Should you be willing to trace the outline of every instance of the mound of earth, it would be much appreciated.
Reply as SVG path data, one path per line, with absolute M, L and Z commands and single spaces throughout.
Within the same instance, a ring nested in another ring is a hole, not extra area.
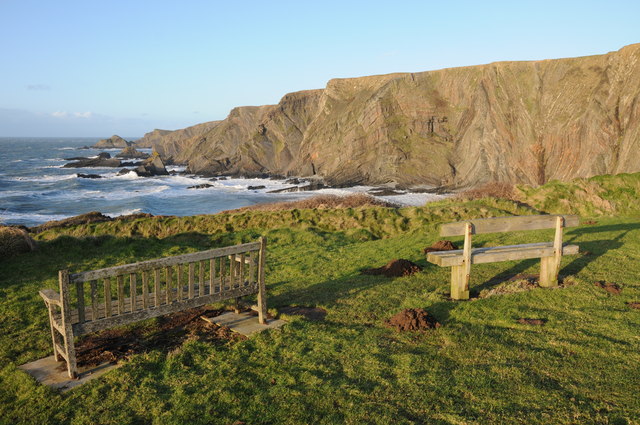
M 125 328 L 109 329 L 98 333 L 87 335 L 76 344 L 77 361 L 79 366 L 96 366 L 106 362 L 116 363 L 134 354 L 157 350 L 168 352 L 176 348 L 187 340 L 197 340 L 209 342 L 222 342 L 239 340 L 246 338 L 241 335 L 233 333 L 228 327 L 223 327 L 207 322 L 199 317 L 205 314 L 218 316 L 223 310 L 213 310 L 207 307 L 201 307 L 187 310 L 158 318 L 152 326 L 141 326 L 133 328 Z M 66 367 L 64 363 L 60 367 Z
M 301 315 L 312 321 L 323 321 L 327 313 L 323 308 L 317 307 L 295 306 L 285 306 L 278 309 L 278 313 L 283 313 L 289 315 Z
M 443 251 L 455 250 L 459 249 L 457 246 L 450 241 L 446 240 L 441 240 L 434 243 L 429 247 L 424 248 L 423 252 L 426 254 L 430 252 Z
M 595 284 L 594 285 L 600 288 L 613 295 L 618 295 L 621 293 L 622 289 L 618 284 L 610 282 L 602 281 L 597 281 L 593 283 Z
M 38 248 L 36 242 L 32 239 L 24 228 L 9 226 L 0 226 L 0 258 L 33 251 Z
M 441 327 L 439 322 L 425 310 L 421 308 L 414 309 L 406 309 L 393 316 L 385 322 L 386 325 L 400 331 L 415 331 L 432 329 Z
M 394 259 L 384 266 L 379 268 L 375 268 L 363 270 L 361 274 L 374 275 L 383 275 L 387 277 L 396 277 L 409 276 L 422 270 L 422 267 L 406 259 Z

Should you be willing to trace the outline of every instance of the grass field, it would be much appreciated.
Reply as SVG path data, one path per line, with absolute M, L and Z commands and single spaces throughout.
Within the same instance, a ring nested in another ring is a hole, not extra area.
M 395 209 L 381 208 L 329 210 L 258 211 L 212 216 L 142 219 L 129 222 L 112 222 L 49 230 L 39 235 L 40 250 L 0 260 L 0 423 L 13 424 L 265 424 L 364 424 L 639 424 L 640 416 L 640 311 L 628 305 L 640 299 L 640 214 L 625 204 L 624 214 L 590 210 L 589 224 L 565 231 L 565 240 L 579 245 L 584 254 L 563 258 L 561 273 L 570 284 L 556 289 L 539 289 L 461 302 L 448 301 L 449 269 L 427 264 L 421 249 L 439 239 L 436 228 L 439 223 L 470 217 L 536 213 L 544 206 L 538 190 L 536 208 L 506 200 L 445 201 L 418 208 Z M 45 307 L 37 292 L 44 287 L 56 288 L 57 269 L 85 270 L 254 240 L 261 234 L 268 238 L 267 280 L 269 309 L 273 315 L 284 305 L 318 306 L 327 310 L 326 320 L 317 323 L 294 315 L 280 331 L 268 331 L 244 341 L 217 345 L 192 341 L 169 353 L 154 351 L 132 357 L 122 367 L 63 395 L 42 386 L 18 369 L 17 365 L 50 355 L 50 338 Z M 472 296 L 521 273 L 538 273 L 539 261 L 531 260 L 473 266 L 471 282 Z M 404 308 L 424 308 L 443 325 L 428 332 L 398 332 L 385 326 L 384 321 Z M 423 273 L 395 279 L 361 275 L 360 269 L 380 266 L 395 258 L 405 258 L 424 266 Z M 552 240 L 552 230 L 476 236 L 474 247 Z M 621 285 L 621 295 L 611 295 L 593 284 L 600 279 Z M 546 318 L 544 327 L 517 323 L 517 318 Z

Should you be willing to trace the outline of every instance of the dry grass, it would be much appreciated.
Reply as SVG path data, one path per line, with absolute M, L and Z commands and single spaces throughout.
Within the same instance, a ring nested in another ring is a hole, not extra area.
M 37 246 L 36 242 L 29 236 L 26 230 L 16 227 L 0 226 L 0 257 L 6 257 L 17 254 L 29 252 L 35 250 Z
M 221 214 L 242 212 L 251 210 L 270 211 L 275 211 L 297 209 L 326 209 L 347 208 L 370 207 L 388 207 L 393 208 L 398 206 L 390 202 L 377 199 L 372 196 L 364 194 L 353 194 L 348 196 L 326 195 L 320 195 L 297 201 L 259 204 L 232 210 L 223 211 Z
M 465 191 L 458 194 L 457 198 L 464 200 L 469 200 L 480 199 L 489 197 L 506 199 L 511 200 L 516 200 L 514 187 L 512 184 L 500 182 L 490 182 L 483 185 Z

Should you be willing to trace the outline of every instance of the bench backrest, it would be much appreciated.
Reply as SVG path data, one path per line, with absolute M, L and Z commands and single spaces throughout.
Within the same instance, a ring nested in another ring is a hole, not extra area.
M 154 260 L 71 274 L 64 270 L 60 271 L 60 292 L 64 307 L 74 312 L 70 317 L 75 335 L 80 335 L 215 302 L 258 293 L 259 286 L 264 284 L 264 267 L 266 242 L 262 237 L 260 241 Z
M 551 229 L 556 227 L 556 218 L 559 216 L 563 218 L 563 227 L 575 227 L 579 225 L 579 217 L 575 215 L 535 215 L 531 216 L 512 216 L 480 219 L 476 219 L 444 224 L 440 228 L 440 236 L 456 236 L 465 235 L 465 231 L 467 223 L 471 223 L 472 227 L 472 234 L 494 233 L 503 232 L 531 230 Z

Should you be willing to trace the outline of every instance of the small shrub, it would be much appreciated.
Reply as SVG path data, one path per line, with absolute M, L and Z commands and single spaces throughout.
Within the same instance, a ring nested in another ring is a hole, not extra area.
M 515 200 L 515 194 L 514 187 L 512 184 L 500 182 L 490 182 L 485 184 L 465 191 L 458 194 L 457 198 L 464 200 L 469 200 L 480 199 L 489 197 L 506 199 L 511 200 Z

